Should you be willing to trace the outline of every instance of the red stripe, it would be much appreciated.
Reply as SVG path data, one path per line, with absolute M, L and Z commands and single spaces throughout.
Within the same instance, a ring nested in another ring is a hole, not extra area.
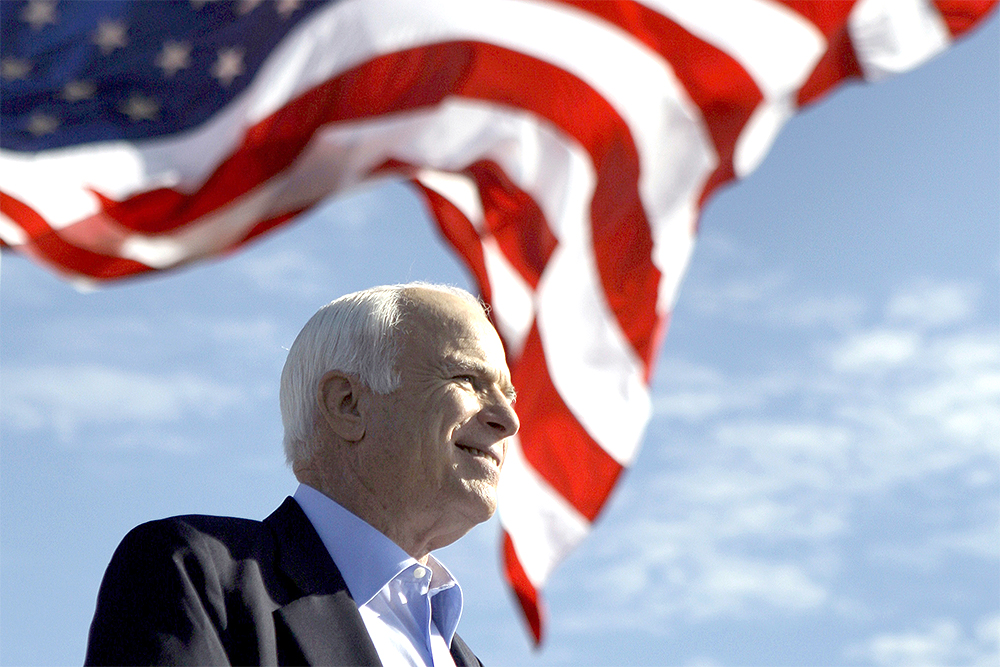
M 816 2 L 812 0 L 779 0 L 783 4 L 809 22 L 825 36 L 828 47 L 803 86 L 801 86 L 797 95 L 797 105 L 802 106 L 818 100 L 846 79 L 861 78 L 863 74 L 856 56 L 847 26 L 847 22 L 855 2 Z
M 953 37 L 958 37 L 985 19 L 987 14 L 997 7 L 998 0 L 934 0 L 933 4 L 938 10 Z
M 470 57 L 470 47 L 461 43 L 389 54 L 364 64 L 306 92 L 248 130 L 241 145 L 215 171 L 197 192 L 189 195 L 167 188 L 137 195 L 121 202 L 103 196 L 105 212 L 127 228 L 146 233 L 168 233 L 220 208 L 286 169 L 301 153 L 319 127 L 327 123 L 375 116 L 439 103 L 448 92 L 456 86 Z
M 6 193 L 0 192 L 0 211 L 20 226 L 26 233 L 30 240 L 27 244 L 18 246 L 18 251 L 35 257 L 39 262 L 51 265 L 61 272 L 85 276 L 98 280 L 111 280 L 140 274 L 152 271 L 151 267 L 133 260 L 94 252 L 69 243 L 55 230 L 50 227 L 43 217 L 27 205 Z
M 491 161 L 478 161 L 465 170 L 477 183 L 483 206 L 485 222 L 507 259 L 524 279 L 535 288 L 558 242 L 537 203 L 510 180 L 499 165 Z
M 846 80 L 863 77 L 863 72 L 857 59 L 848 31 L 845 27 L 838 33 L 830 37 L 829 47 L 817 64 L 807 81 L 799 90 L 797 96 L 797 103 L 800 107 L 817 101 L 834 88 Z
M 472 273 L 480 288 L 480 293 L 483 299 L 492 304 L 492 292 L 488 278 L 479 233 L 465 215 L 449 200 L 434 190 L 425 186 L 418 181 L 412 180 L 412 182 L 423 195 L 442 234 L 457 251 Z M 504 341 L 506 348 L 508 342 Z
M 634 2 L 616 3 L 588 0 L 561 0 L 599 17 L 623 29 L 661 55 L 668 63 L 693 102 L 699 107 L 719 159 L 719 165 L 709 178 L 701 196 L 702 202 L 719 186 L 735 178 L 733 156 L 738 136 L 763 97 L 756 83 L 737 61 L 725 52 L 698 38 L 670 19 L 643 5 Z
M 532 197 L 516 186 L 497 163 L 481 159 L 460 172 L 475 182 L 484 213 L 486 232 L 481 232 L 445 198 L 424 186 L 416 179 L 410 179 L 424 193 L 433 212 L 447 202 L 443 211 L 448 229 L 442 226 L 442 231 L 462 257 L 470 252 L 474 254 L 470 266 L 485 295 L 489 293 L 483 257 L 482 242 L 489 238 L 494 239 L 507 259 L 525 281 L 535 287 L 558 242 L 552 233 L 542 211 Z M 418 168 L 398 160 L 389 160 L 377 168 L 372 173 L 396 172 L 411 175 Z
M 530 332 L 521 356 L 511 367 L 512 379 L 518 390 L 517 412 L 521 423 L 520 440 L 526 459 L 558 493 L 591 522 L 596 519 L 622 471 L 621 465 L 607 454 L 589 435 L 572 414 L 553 385 L 546 365 L 544 353 L 536 324 Z
M 502 535 L 503 543 L 502 552 L 507 577 L 520 606 L 534 638 L 536 648 L 541 643 L 543 626 L 542 612 L 538 592 L 530 582 L 518 558 L 510 535 L 505 530 Z
M 854 7 L 856 0 L 842 0 L 819 2 L 812 0 L 776 0 L 798 14 L 811 23 L 828 38 L 843 31 L 846 27 L 846 23 Z
M 639 164 L 633 141 L 627 126 L 610 104 L 580 79 L 552 65 L 524 55 L 489 45 L 475 44 L 475 57 L 455 94 L 506 104 L 527 110 L 549 120 L 563 132 L 576 139 L 591 157 L 597 176 L 592 204 L 592 237 L 601 281 L 607 301 L 620 327 L 641 359 L 650 364 L 655 353 L 652 343 L 656 317 L 655 305 L 660 273 L 651 260 L 652 236 L 638 193 Z

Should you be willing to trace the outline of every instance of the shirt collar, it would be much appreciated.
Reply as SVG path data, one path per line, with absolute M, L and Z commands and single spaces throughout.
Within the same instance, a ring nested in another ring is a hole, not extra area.
M 365 605 L 390 581 L 402 572 L 419 563 L 385 535 L 319 491 L 305 484 L 300 484 L 294 494 L 294 498 L 310 521 L 343 577 L 351 596 L 359 607 Z M 442 635 L 449 644 L 456 630 L 463 606 L 463 596 L 457 581 L 440 561 L 429 555 L 427 566 L 433 573 L 430 592 L 434 620 Z

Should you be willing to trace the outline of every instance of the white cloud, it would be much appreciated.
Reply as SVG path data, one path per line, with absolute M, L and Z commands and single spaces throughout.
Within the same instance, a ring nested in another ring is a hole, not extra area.
M 913 358 L 920 346 L 920 336 L 913 331 L 889 330 L 860 331 L 839 343 L 831 355 L 831 364 L 836 371 L 860 372 L 878 371 L 899 366 Z
M 923 327 L 939 327 L 966 321 L 975 311 L 978 300 L 978 291 L 975 286 L 964 283 L 935 283 L 928 280 L 924 280 L 919 283 L 894 295 L 887 305 L 886 313 L 889 320 L 900 321 Z
M 866 311 L 865 303 L 854 297 L 841 294 L 805 294 L 791 277 L 785 273 L 773 272 L 769 274 L 730 279 L 717 283 L 696 284 L 681 292 L 682 307 L 702 315 L 731 322 L 756 322 L 779 328 L 829 327 L 838 329 L 854 325 Z
M 837 328 L 848 326 L 858 321 L 866 310 L 861 300 L 843 295 L 834 295 L 821 297 L 799 297 L 770 309 L 768 320 L 775 325 L 790 325 L 801 327 L 831 326 Z
M 281 326 L 272 319 L 260 318 L 256 319 L 211 319 L 202 323 L 201 328 L 207 331 L 213 340 L 229 349 L 238 349 L 243 356 L 250 358 L 262 357 L 279 359 L 283 363 L 285 353 L 296 335 L 289 326 Z
M 713 564 L 701 582 L 702 590 L 695 598 L 705 604 L 704 610 L 694 609 L 697 615 L 715 615 L 722 610 L 746 612 L 752 609 L 752 605 L 763 603 L 770 606 L 792 610 L 802 610 L 815 607 L 822 603 L 828 594 L 825 588 L 819 584 L 798 564 L 740 559 L 728 559 Z
M 737 504 L 717 504 L 676 516 L 671 512 L 643 512 L 630 521 L 619 518 L 600 525 L 592 540 L 600 544 L 585 555 L 586 565 L 581 576 L 570 576 L 568 585 L 557 578 L 556 585 L 567 585 L 578 594 L 595 600 L 564 611 L 571 616 L 563 621 L 584 631 L 589 626 L 612 627 L 658 634 L 680 622 L 695 623 L 714 618 L 749 618 L 763 614 L 797 614 L 820 608 L 830 597 L 829 587 L 810 562 L 768 557 L 732 549 L 737 534 L 754 540 L 781 522 L 788 509 L 780 506 L 741 507 Z M 645 496 L 642 503 L 666 509 L 663 498 Z
M 5 368 L 3 372 L 3 403 L 0 409 L 5 426 L 26 432 L 52 428 L 63 442 L 71 441 L 78 429 L 85 426 L 111 424 L 160 424 L 197 416 L 212 417 L 224 409 L 246 399 L 239 388 L 184 372 L 156 374 L 141 373 L 93 364 Z
M 980 620 L 970 634 L 959 623 L 950 619 L 941 619 L 925 625 L 925 629 L 875 635 L 863 645 L 852 647 L 847 652 L 847 657 L 866 660 L 880 667 L 947 667 L 957 665 L 968 665 L 972 667 L 991 667 L 996 665 L 1000 651 L 1000 616 L 992 616 Z
M 235 269 L 249 279 L 256 289 L 267 294 L 281 293 L 298 298 L 310 299 L 329 293 L 329 266 L 315 258 L 309 253 L 299 249 L 284 248 L 286 249 L 263 250 L 240 257 L 238 262 L 234 264 Z
M 730 414 L 738 410 L 749 410 L 758 408 L 768 401 L 791 390 L 790 379 L 777 374 L 749 379 L 742 383 L 734 383 L 713 368 L 693 364 L 669 357 L 661 361 L 657 371 L 658 377 L 663 378 L 668 389 L 656 391 L 652 397 L 653 415 L 658 419 L 677 419 L 689 422 L 702 422 L 716 415 Z
M 924 283 L 921 295 L 892 297 L 882 320 L 835 330 L 790 365 L 783 356 L 736 376 L 723 374 L 713 365 L 665 356 L 657 370 L 661 383 L 654 386 L 654 416 L 643 452 L 593 539 L 601 544 L 585 557 L 600 572 L 583 585 L 602 599 L 600 619 L 584 608 L 574 612 L 581 627 L 612 617 L 624 627 L 655 628 L 700 619 L 767 614 L 824 613 L 874 619 L 878 602 L 838 588 L 865 564 L 924 575 L 960 556 L 988 563 L 997 561 L 995 500 L 1000 482 L 1000 344 L 993 321 L 978 326 L 971 292 Z M 934 504 L 945 518 L 921 526 L 865 534 L 857 515 L 871 516 L 882 503 L 892 508 L 900 488 L 961 499 L 960 505 Z M 930 325 L 907 304 L 945 298 L 964 300 L 934 322 L 965 322 L 960 331 Z M 908 650 L 902 636 L 878 644 L 881 657 Z M 941 643 L 947 638 L 942 625 L 919 641 Z M 814 340 L 824 333 L 814 330 L 807 333 Z

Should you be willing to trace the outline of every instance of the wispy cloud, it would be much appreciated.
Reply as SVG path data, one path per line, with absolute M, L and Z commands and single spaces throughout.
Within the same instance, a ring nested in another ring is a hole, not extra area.
M 896 293 L 886 307 L 887 320 L 906 322 L 921 327 L 939 327 L 966 321 L 975 313 L 979 300 L 979 288 L 973 284 L 953 281 L 944 283 L 938 283 L 925 279 L 909 287 Z
M 953 665 L 967 665 L 971 667 L 994 667 L 1000 654 L 1000 616 L 991 616 L 982 619 L 969 631 L 953 619 L 942 619 L 923 624 L 924 628 L 894 633 L 882 633 L 871 638 L 867 643 L 849 648 L 846 657 L 868 661 L 880 667 L 945 667 Z
M 3 368 L 3 401 L 0 410 L 5 428 L 24 432 L 50 429 L 63 442 L 70 442 L 78 430 L 87 426 L 112 424 L 131 425 L 164 424 L 194 417 L 211 417 L 247 399 L 242 389 L 190 373 L 176 371 L 159 374 L 143 373 L 94 364 Z
M 245 277 L 256 290 L 268 294 L 282 293 L 297 298 L 314 299 L 329 292 L 330 274 L 329 262 L 313 256 L 307 249 L 287 247 L 271 250 L 262 250 L 242 258 L 235 266 L 235 270 Z
M 681 295 L 684 306 L 700 316 L 732 322 L 763 323 L 784 328 L 798 328 L 827 327 L 839 329 L 855 325 L 865 315 L 866 307 L 860 299 L 846 294 L 818 294 L 805 292 L 788 273 L 780 271 L 766 273 L 756 270 L 749 276 L 730 278 L 717 282 L 694 284 Z
M 926 281 L 890 296 L 881 308 L 860 305 L 833 330 L 817 319 L 805 334 L 812 342 L 795 364 L 761 363 L 756 370 L 726 376 L 712 364 L 666 356 L 658 369 L 653 420 L 643 453 L 619 494 L 606 522 L 598 523 L 589 562 L 598 563 L 582 586 L 602 601 L 600 619 L 581 605 L 574 622 L 582 629 L 590 623 L 617 623 L 658 633 L 666 625 L 718 617 L 750 617 L 756 614 L 847 614 L 859 619 L 874 602 L 840 590 L 845 577 L 864 577 L 862 562 L 923 575 L 958 556 L 996 562 L 997 493 L 1000 488 L 1000 347 L 995 324 L 980 314 L 972 288 Z M 875 532 L 857 522 L 881 503 L 893 504 L 901 488 L 960 501 L 965 510 L 951 509 L 940 499 L 935 507 L 945 518 L 924 525 L 924 532 Z M 845 325 L 862 312 L 877 313 L 867 321 Z M 937 308 L 938 316 L 920 315 Z

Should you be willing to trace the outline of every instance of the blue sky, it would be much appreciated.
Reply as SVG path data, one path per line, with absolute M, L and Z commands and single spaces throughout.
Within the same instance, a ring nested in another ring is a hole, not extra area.
M 872 86 L 850 86 L 792 120 L 756 173 L 710 202 L 653 381 L 654 412 L 640 455 L 585 543 L 556 571 L 546 590 L 548 637 L 541 651 L 533 651 L 498 571 L 497 523 L 492 520 L 440 555 L 462 582 L 468 604 L 459 631 L 488 665 L 908 665 L 997 665 L 1000 660 L 1000 170 L 1000 26 L 996 15 L 975 35 L 915 72 Z M 296 486 L 282 459 L 276 385 L 287 346 L 317 307 L 341 294 L 374 284 L 417 279 L 468 284 L 466 274 L 436 237 L 417 199 L 403 186 L 389 183 L 331 204 L 237 256 L 83 295 L 19 257 L 3 256 L 0 281 L 0 665 L 79 664 L 100 578 L 119 539 L 137 523 L 182 512 L 264 517 Z

